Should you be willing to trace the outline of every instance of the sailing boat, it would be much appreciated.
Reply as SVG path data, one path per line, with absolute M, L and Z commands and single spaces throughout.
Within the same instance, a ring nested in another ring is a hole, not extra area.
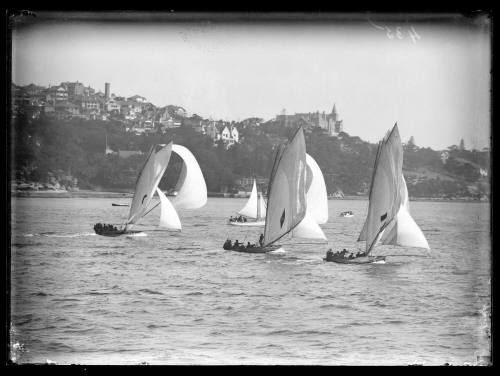
M 197 208 L 205 205 L 207 198 L 206 184 L 198 164 L 190 151 L 185 147 L 171 143 L 166 145 L 160 144 L 152 146 L 137 179 L 128 217 L 123 227 L 119 229 L 111 225 L 95 225 L 94 230 L 98 235 L 113 236 L 141 232 L 131 230 L 139 221 L 157 206 L 161 204 L 160 228 L 180 230 L 181 224 L 173 204 L 178 208 Z M 176 188 L 180 193 L 170 202 L 158 187 L 160 181 L 168 165 L 172 150 L 183 159 L 183 165 Z M 159 194 L 160 202 L 148 210 L 149 205 L 155 193 Z
M 384 256 L 370 256 L 370 252 L 379 244 L 430 249 L 424 235 L 409 213 L 409 203 L 407 187 L 402 171 L 403 157 L 403 151 L 397 123 L 378 145 L 369 197 L 369 206 L 366 221 L 357 241 L 366 241 L 366 247 L 363 256 L 352 259 L 346 259 L 342 257 L 335 257 L 325 260 L 343 263 L 368 263 L 386 260 Z
M 256 219 L 253 221 L 249 221 L 241 222 L 236 219 L 230 219 L 228 223 L 231 225 L 240 226 L 265 226 L 266 207 L 262 193 L 257 194 L 256 180 L 254 179 L 252 191 L 250 196 L 245 206 L 237 213 L 246 218 Z
M 229 248 L 227 244 L 229 240 L 224 244 L 224 249 L 231 249 L 235 251 L 253 253 L 264 253 L 282 248 L 278 245 L 274 245 L 274 243 L 293 230 L 305 217 L 307 208 L 306 187 L 306 162 L 305 141 L 303 128 L 299 127 L 293 136 L 286 145 L 280 145 L 276 155 L 269 180 L 267 208 L 264 231 L 260 246 L 250 247 L 238 246 Z

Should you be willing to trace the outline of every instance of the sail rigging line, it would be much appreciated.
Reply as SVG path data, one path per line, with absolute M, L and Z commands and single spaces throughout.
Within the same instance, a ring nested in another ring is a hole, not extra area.
M 161 204 L 161 201 L 158 202 L 150 209 L 141 217 L 144 217 L 154 209 Z
M 388 225 L 394 221 L 392 219 L 390 222 L 384 223 L 381 227 L 379 231 L 370 245 L 369 249 L 367 250 L 365 255 L 368 256 L 376 244 L 380 239 L 381 235 Z

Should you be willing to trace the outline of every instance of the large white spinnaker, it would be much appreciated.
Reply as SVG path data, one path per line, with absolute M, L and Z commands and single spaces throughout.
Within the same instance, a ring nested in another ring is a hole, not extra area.
M 306 153 L 307 171 L 307 175 L 311 174 L 311 180 L 310 184 L 307 188 L 307 212 L 315 219 L 318 224 L 325 224 L 328 220 L 328 199 L 325 181 L 321 170 L 313 157 Z M 307 178 L 307 182 L 309 182 L 309 175 Z
M 160 199 L 161 210 L 159 228 L 165 228 L 165 229 L 181 231 L 182 229 L 181 223 L 178 215 L 175 209 L 164 193 L 157 187 L 157 192 Z
M 138 177 L 136 181 L 135 189 L 128 218 L 125 227 L 125 231 L 129 229 L 143 217 L 159 183 L 168 165 L 170 159 L 172 148 L 172 141 L 168 145 L 154 145 L 151 149 Z
M 306 214 L 301 222 L 293 229 L 292 234 L 293 238 L 303 238 L 310 239 L 327 240 L 327 239 L 323 231 L 314 218 L 307 209 Z
M 310 155 L 306 153 L 306 157 L 307 165 L 306 174 L 307 206 L 305 218 L 292 230 L 292 236 L 298 238 L 305 238 L 312 239 L 327 240 L 325 235 L 319 224 L 326 223 L 328 219 L 328 206 L 326 186 L 324 180 L 322 172 L 314 159 Z
M 402 175 L 402 203 L 395 220 L 385 229 L 379 241 L 380 244 L 403 246 L 430 249 L 427 241 L 421 230 L 409 213 L 409 205 L 408 194 L 404 178 Z
M 183 164 L 179 179 L 175 188 L 177 194 L 171 201 L 174 207 L 178 209 L 196 209 L 205 205 L 207 201 L 207 187 L 202 172 L 196 159 L 192 153 L 184 146 L 173 144 L 171 149 L 182 158 Z
M 254 180 L 252 189 L 251 194 L 248 200 L 245 205 L 238 213 L 246 217 L 253 218 L 257 218 L 258 214 L 257 212 L 258 210 L 258 197 L 257 192 L 256 181 Z
M 307 206 L 306 193 L 306 163 L 305 140 L 302 127 L 299 127 L 294 135 L 287 145 L 279 149 L 273 166 L 270 180 L 266 220 L 264 234 L 264 246 L 268 246 L 275 242 L 288 233 L 301 222 L 305 215 Z

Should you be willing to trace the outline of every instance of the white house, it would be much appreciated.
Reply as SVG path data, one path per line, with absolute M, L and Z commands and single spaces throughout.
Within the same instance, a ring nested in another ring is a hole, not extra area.
M 239 134 L 236 128 L 236 127 L 226 125 L 223 129 L 220 135 L 220 139 L 223 141 L 227 148 L 228 148 L 234 144 L 239 142 Z

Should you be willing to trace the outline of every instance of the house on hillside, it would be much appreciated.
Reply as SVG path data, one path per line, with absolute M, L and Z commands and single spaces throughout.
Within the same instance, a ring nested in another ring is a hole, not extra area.
M 126 99 L 129 101 L 132 101 L 140 103 L 145 103 L 147 99 L 144 97 L 137 95 L 135 95 Z
M 81 114 L 80 113 L 79 106 L 70 102 L 64 101 L 66 102 L 59 102 L 55 104 L 54 108 L 56 113 L 62 115 L 68 115 L 72 116 Z
M 231 125 L 229 126 L 225 125 L 223 129 L 220 134 L 220 140 L 222 140 L 227 148 L 228 148 L 235 144 L 239 142 L 239 133 L 236 127 Z
M 68 100 L 68 93 L 66 89 L 64 87 L 60 86 L 52 86 L 54 87 L 49 87 L 46 92 L 48 97 L 47 99 L 52 101 L 59 102 L 63 102 Z
M 78 82 L 67 82 L 61 83 L 61 87 L 64 87 L 67 92 L 69 102 L 70 101 L 74 101 L 74 100 L 83 96 L 85 91 L 85 88 L 83 84 Z

